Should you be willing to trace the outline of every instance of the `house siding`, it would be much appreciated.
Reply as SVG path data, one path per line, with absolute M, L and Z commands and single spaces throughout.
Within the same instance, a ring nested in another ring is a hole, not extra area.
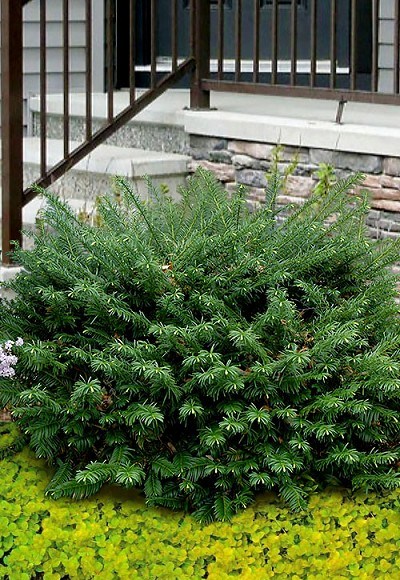
M 29 121 L 27 103 L 29 96 L 39 92 L 40 82 L 40 5 L 39 0 L 33 0 L 24 9 L 24 122 L 25 128 L 29 133 Z M 47 79 L 48 93 L 61 93 L 63 88 L 63 47 L 62 0 L 53 0 L 47 3 Z M 81 0 L 70 0 L 70 86 L 72 92 L 82 92 L 86 90 L 85 83 L 85 53 L 86 49 L 85 28 L 85 3 Z M 103 35 L 102 31 L 104 14 L 102 0 L 96 0 L 93 18 L 94 37 L 93 56 L 93 90 L 98 91 L 103 89 Z
M 381 0 L 380 6 L 379 47 L 379 91 L 389 93 L 393 92 L 394 84 L 394 49 L 395 27 L 395 2 L 398 0 Z

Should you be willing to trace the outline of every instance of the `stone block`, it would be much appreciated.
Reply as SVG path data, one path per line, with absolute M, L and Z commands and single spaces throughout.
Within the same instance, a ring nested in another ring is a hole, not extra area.
M 396 213 L 394 214 L 390 212 L 381 212 L 381 219 L 387 219 L 392 220 L 400 224 L 400 213 Z
M 348 179 L 352 174 L 353 176 L 353 171 L 336 168 L 335 169 L 335 175 L 338 180 L 343 180 Z
M 399 179 L 395 177 L 383 174 L 379 177 L 380 181 L 380 185 L 385 188 L 398 189 L 396 181 L 399 181 Z
M 388 200 L 399 201 L 400 203 L 400 191 L 396 189 L 383 188 L 373 189 L 368 190 L 371 192 L 373 200 L 374 199 Z
M 309 163 L 302 164 L 304 163 L 299 163 L 294 170 L 293 175 L 304 176 L 311 176 L 319 169 L 318 165 L 317 165 Z
M 195 135 L 190 135 L 190 147 L 194 149 L 200 149 L 208 151 L 219 151 L 227 148 L 228 144 L 228 140 L 214 137 Z
M 274 165 L 274 162 L 261 160 L 259 163 L 260 165 L 260 169 L 262 169 L 266 172 L 270 173 Z M 280 174 L 284 175 L 288 168 L 288 164 L 286 163 L 278 163 L 277 165 L 277 169 Z
M 309 196 L 311 192 L 315 185 L 315 183 L 312 177 L 294 176 L 288 176 L 286 183 L 286 193 L 291 196 L 296 197 L 300 197 L 305 198 Z
M 397 233 L 392 231 L 388 231 L 380 230 L 379 233 L 378 238 L 381 239 L 387 239 L 387 238 L 396 240 L 400 238 L 400 233 Z
M 205 160 L 194 160 L 189 163 L 189 172 L 195 172 L 198 167 L 202 167 L 212 172 L 218 180 L 224 183 L 231 181 L 235 181 L 235 168 L 231 165 L 220 163 L 213 163 L 209 161 Z
M 251 169 L 236 170 L 236 179 L 238 183 L 249 186 L 259 188 L 265 188 L 267 185 L 267 179 L 265 174 L 263 171 Z
M 383 219 L 378 222 L 378 224 L 379 228 L 383 230 L 389 231 L 400 232 L 400 223 L 397 222 L 393 220 L 387 219 Z
M 382 157 L 374 155 L 370 155 L 351 153 L 342 152 L 338 154 L 335 165 L 339 168 L 355 171 L 365 172 L 371 174 L 375 174 L 382 173 L 383 165 Z
M 261 168 L 261 164 L 262 162 L 247 155 L 237 154 L 236 154 L 232 156 L 232 163 L 236 166 L 234 167 L 243 168 L 248 168 L 259 169 Z
M 197 149 L 189 149 L 188 154 L 195 160 L 209 160 L 209 153 L 207 150 Z
M 261 188 L 252 187 L 248 187 L 247 190 L 247 197 L 250 199 L 263 203 L 265 202 L 265 189 Z
M 288 195 L 282 194 L 284 195 L 278 195 L 276 200 L 278 205 L 285 205 L 294 204 L 299 205 L 303 204 L 306 200 L 307 199 L 303 197 L 299 197 Z
M 191 135 L 190 140 L 190 146 L 189 153 L 194 160 L 208 160 L 213 162 L 230 163 L 231 161 L 232 153 L 227 151 L 227 140 L 214 138 Z
M 348 170 L 353 172 L 358 171 L 370 174 L 377 174 L 382 172 L 383 165 L 382 158 L 378 156 L 343 152 L 320 149 L 310 149 L 310 162 L 314 164 L 326 163 L 331 165 L 335 168 Z
M 299 163 L 306 164 L 310 162 L 310 157 L 309 150 L 304 148 L 297 147 L 285 146 L 282 150 L 279 155 L 279 159 L 290 163 L 296 160 Z
M 247 209 L 251 212 L 255 212 L 259 210 L 263 207 L 263 204 L 261 202 L 252 200 L 253 199 L 247 199 L 246 202 Z
M 230 152 L 226 150 L 214 150 L 209 152 L 209 160 L 216 163 L 224 163 L 228 164 L 232 163 L 232 158 L 233 154 Z
M 384 159 L 383 164 L 383 169 L 384 173 L 393 176 L 399 177 L 400 175 L 400 158 L 389 157 Z
M 371 239 L 373 239 L 375 240 L 379 238 L 379 228 L 375 227 L 369 227 L 368 225 L 366 232 L 367 236 Z
M 375 209 L 380 209 L 392 212 L 400 212 L 400 201 L 385 200 L 379 199 L 373 199 L 371 203 L 371 207 Z
M 271 160 L 273 151 L 275 147 L 274 145 L 242 141 L 230 141 L 228 145 L 228 150 L 232 151 L 233 153 L 246 155 L 258 159 Z
M 382 214 L 382 212 L 375 210 L 371 209 L 369 212 L 367 219 L 375 220 L 379 220 L 381 218 Z
M 309 159 L 312 164 L 318 165 L 322 163 L 332 165 L 336 167 L 337 166 L 336 159 L 338 157 L 338 153 L 334 151 L 322 149 L 310 149 L 309 154 Z
M 231 182 L 225 182 L 225 189 L 229 195 L 236 192 L 238 186 L 236 182 L 229 181 Z
M 366 175 L 362 185 L 366 188 L 378 188 L 382 185 L 381 178 L 384 176 L 374 175 Z

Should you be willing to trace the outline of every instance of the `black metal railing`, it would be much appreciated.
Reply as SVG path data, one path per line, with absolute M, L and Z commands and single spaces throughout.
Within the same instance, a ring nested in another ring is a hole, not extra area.
M 339 101 L 352 100 L 374 103 L 400 104 L 399 71 L 399 15 L 400 9 L 398 0 L 393 0 L 393 12 L 389 22 L 394 24 L 392 34 L 390 26 L 381 26 L 381 2 L 377 0 L 231 0 L 216 0 L 214 8 L 210 13 L 209 29 L 203 28 L 203 41 L 208 32 L 211 52 L 211 65 L 206 73 L 207 62 L 201 65 L 204 70 L 201 81 L 202 90 L 229 91 L 334 99 Z M 384 74 L 379 65 L 380 49 L 383 56 L 389 57 L 392 80 L 391 86 L 384 86 L 380 78 Z
M 49 165 L 47 130 L 48 77 L 48 11 L 53 0 L 38 0 L 40 72 L 39 76 L 40 110 L 39 114 L 40 138 L 40 176 L 33 185 L 23 190 L 23 8 L 31 0 L 1 0 L 2 64 L 2 260 L 4 265 L 10 265 L 11 239 L 21 242 L 22 208 L 36 196 L 35 186 L 46 187 L 63 175 L 136 115 L 167 89 L 176 85 L 184 76 L 193 73 L 195 66 L 193 54 L 194 40 L 189 38 L 186 43 L 182 43 L 176 13 L 176 2 L 171 2 L 175 9 L 169 13 L 169 25 L 163 14 L 163 26 L 168 26 L 171 32 L 169 40 L 172 57 L 172 71 L 159 72 L 157 35 L 159 19 L 159 0 L 149 0 L 144 3 L 138 0 L 124 0 L 124 7 L 128 9 L 129 26 L 128 31 L 129 72 L 128 76 L 129 102 L 123 110 L 116 111 L 114 99 L 116 66 L 116 12 L 119 0 L 105 0 L 105 56 L 107 108 L 107 120 L 100 129 L 93 131 L 93 43 L 94 33 L 92 19 L 93 10 L 101 4 L 96 0 L 82 0 L 85 4 L 85 92 L 86 96 L 85 139 L 78 147 L 71 148 L 71 21 L 72 3 L 68 0 L 59 0 L 62 5 L 62 46 L 63 136 L 63 157 L 53 166 Z M 149 41 L 150 60 L 149 67 L 150 84 L 147 90 L 137 92 L 137 37 L 143 32 L 139 30 L 141 23 L 137 22 L 137 11 L 144 6 L 147 10 L 150 24 Z M 191 16 L 193 20 L 205 0 L 190 0 Z M 193 99 L 196 99 L 196 89 L 193 89 Z M 194 23 L 189 30 L 195 31 Z M 178 57 L 178 39 L 180 52 Z

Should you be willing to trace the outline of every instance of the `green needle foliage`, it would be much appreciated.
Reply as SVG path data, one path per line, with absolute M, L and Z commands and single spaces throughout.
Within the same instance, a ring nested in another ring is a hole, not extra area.
M 51 496 L 82 498 L 95 493 L 106 483 L 143 488 L 149 504 L 192 511 L 199 521 L 229 520 L 234 513 L 252 503 L 256 491 L 276 490 L 295 511 L 305 507 L 308 492 L 318 483 L 335 482 L 365 488 L 398 488 L 400 477 L 396 467 L 400 457 L 400 332 L 395 279 L 387 267 L 400 255 L 397 243 L 368 241 L 363 222 L 369 205 L 364 197 L 347 196 L 360 182 L 360 176 L 336 183 L 324 196 L 313 197 L 282 222 L 274 208 L 282 179 L 277 174 L 270 177 L 264 209 L 254 213 L 247 211 L 243 188 L 229 199 L 221 186 L 208 172 L 198 171 L 177 203 L 150 187 L 150 202 L 142 202 L 127 182 L 117 179 L 121 194 L 117 201 L 107 197 L 98 204 L 100 228 L 81 223 L 67 206 L 49 192 L 41 230 L 34 235 L 35 250 L 16 252 L 25 271 L 10 284 L 17 298 L 0 306 L 3 339 L 23 336 L 15 380 L 0 379 L 0 404 L 10 406 L 14 418 L 36 454 L 59 466 L 46 492 Z

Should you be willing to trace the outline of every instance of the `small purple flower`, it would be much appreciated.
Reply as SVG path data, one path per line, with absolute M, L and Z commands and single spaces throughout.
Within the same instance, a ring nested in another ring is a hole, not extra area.
M 0 377 L 5 378 L 13 378 L 15 375 L 15 370 L 14 368 L 18 361 L 18 358 L 12 352 L 13 347 L 16 346 L 18 347 L 23 345 L 23 338 L 18 338 L 15 342 L 9 340 L 5 342 L 3 346 L 0 345 Z

